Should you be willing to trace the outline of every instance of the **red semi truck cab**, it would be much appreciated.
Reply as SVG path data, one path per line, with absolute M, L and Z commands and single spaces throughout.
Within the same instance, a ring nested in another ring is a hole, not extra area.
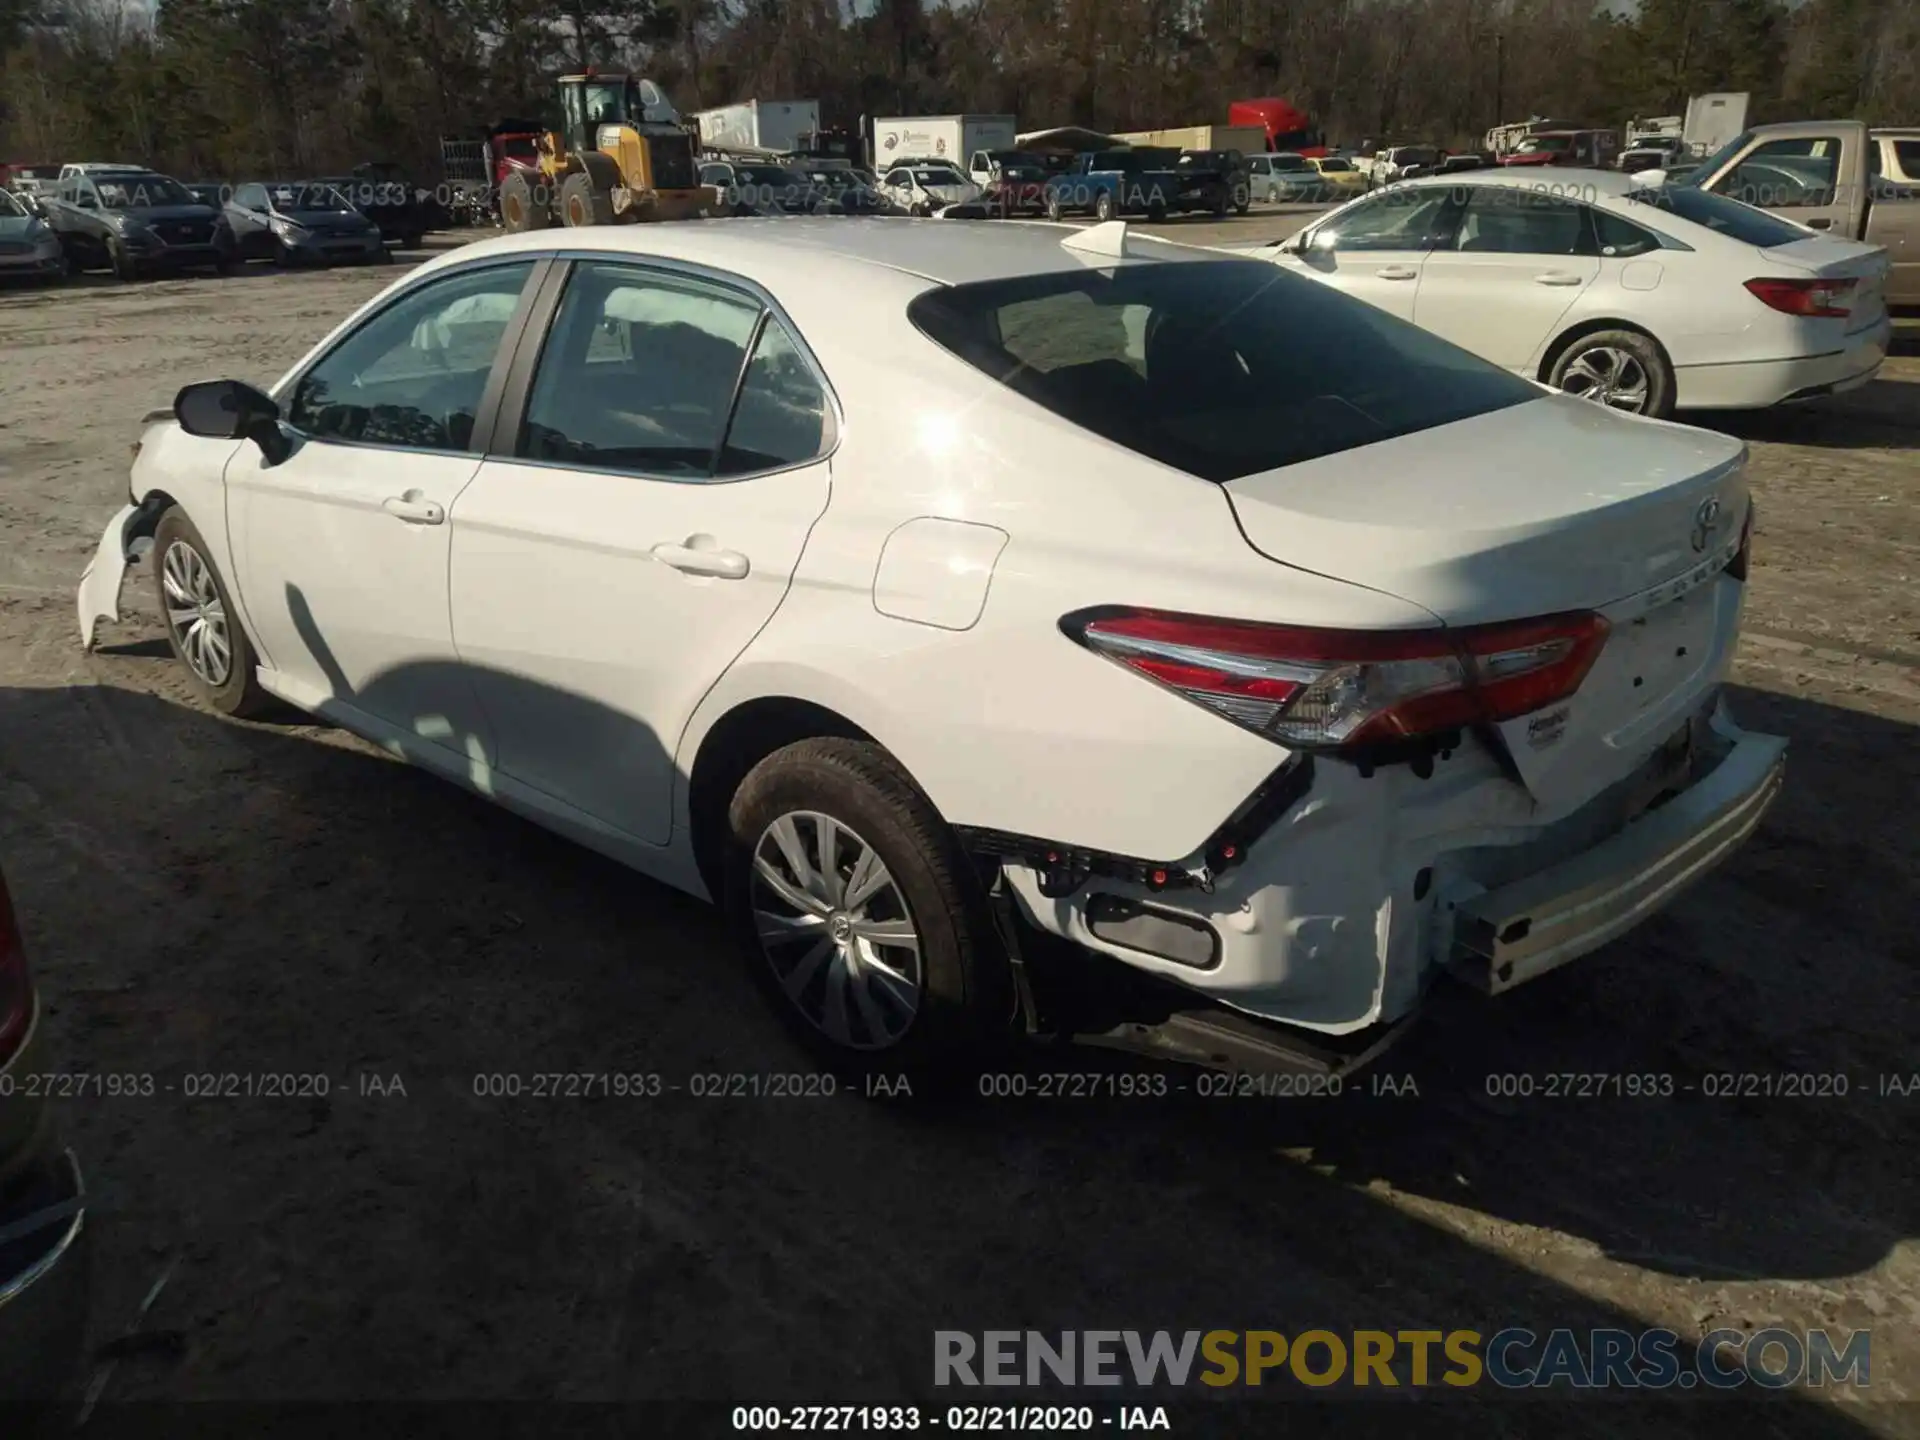
M 1266 134 L 1268 151 L 1290 152 L 1312 157 L 1323 157 L 1327 151 L 1324 137 L 1305 112 L 1277 97 L 1232 101 L 1228 108 L 1228 125 L 1260 126 Z

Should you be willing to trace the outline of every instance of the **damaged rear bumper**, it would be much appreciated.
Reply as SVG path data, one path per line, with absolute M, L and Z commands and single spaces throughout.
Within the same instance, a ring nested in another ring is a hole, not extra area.
M 1727 859 L 1758 825 L 1784 785 L 1786 739 L 1742 732 L 1717 715 L 1710 727 L 1729 748 L 1709 772 L 1610 838 L 1568 861 L 1505 886 L 1453 902 L 1455 921 L 1450 966 L 1457 975 L 1487 993 L 1500 993 L 1587 954 L 1628 931 Z
M 1758 825 L 1782 786 L 1786 740 L 1739 730 L 1714 698 L 1631 773 L 1572 810 L 1545 821 L 1525 788 L 1500 773 L 1490 752 L 1465 746 L 1424 778 L 1404 765 L 1364 778 L 1351 766 L 1328 764 L 1273 789 L 1275 800 L 1183 864 L 1158 867 L 1028 843 L 989 845 L 977 831 L 967 836 L 976 857 L 1002 867 L 1008 892 L 1029 925 L 1107 962 L 1083 972 L 1071 998 L 1081 1010 L 1120 1012 L 1114 1024 L 1072 1028 L 1142 1043 L 1182 1012 L 1171 1047 L 1182 1051 L 1282 1050 L 1300 1067 L 1337 1071 L 1371 1059 L 1419 1012 L 1437 976 L 1450 973 L 1485 991 L 1502 992 L 1596 950 L 1639 924 L 1730 857 Z M 1150 1007 L 1114 1003 L 1134 971 L 1174 988 L 1187 1000 L 1157 998 Z

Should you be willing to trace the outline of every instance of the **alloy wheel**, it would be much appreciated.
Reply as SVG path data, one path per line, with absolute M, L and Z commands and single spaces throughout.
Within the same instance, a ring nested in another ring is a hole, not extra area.
M 1651 394 L 1650 378 L 1639 360 L 1626 351 L 1608 346 L 1600 346 L 1583 352 L 1568 363 L 1561 377 L 1560 387 L 1565 393 L 1632 413 L 1643 413 Z
M 806 1019 L 836 1044 L 861 1051 L 883 1050 L 900 1041 L 918 1012 L 923 983 L 919 938 L 902 890 L 875 849 L 850 827 L 820 812 L 796 811 L 782 815 L 766 827 L 754 848 L 751 905 L 760 947 L 782 991 Z
M 227 615 L 208 562 L 186 541 L 176 540 L 169 546 L 162 562 L 162 583 L 165 594 L 168 623 L 177 648 L 194 674 L 215 691 L 225 685 L 232 671 L 232 648 Z

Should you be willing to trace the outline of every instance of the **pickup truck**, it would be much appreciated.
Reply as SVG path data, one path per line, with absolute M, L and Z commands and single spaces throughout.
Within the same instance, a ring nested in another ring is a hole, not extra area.
M 1047 180 L 1044 201 L 1049 219 L 1058 220 L 1068 214 L 1089 212 L 1103 222 L 1130 213 L 1158 219 L 1177 203 L 1185 185 L 1181 176 L 1169 168 L 1150 168 L 1151 157 L 1128 149 L 1080 153 L 1069 168 Z
M 1404 145 L 1378 150 L 1372 155 L 1359 158 L 1354 163 L 1366 179 L 1368 188 L 1377 188 L 1408 176 L 1409 171 L 1438 164 L 1442 154 L 1437 147 L 1421 145 Z
M 1920 305 L 1920 127 L 1872 128 L 1859 121 L 1788 122 L 1750 128 L 1679 179 L 1668 179 L 1663 172 L 1644 171 L 1641 178 L 1703 189 L 1770 210 L 1809 229 L 1885 248 L 1891 263 L 1884 300 L 1890 305 Z

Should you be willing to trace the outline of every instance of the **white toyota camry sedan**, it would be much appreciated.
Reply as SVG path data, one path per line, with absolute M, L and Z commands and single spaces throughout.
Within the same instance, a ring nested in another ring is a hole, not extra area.
M 238 717 L 287 701 L 725 911 L 770 999 L 829 1063 L 910 1070 L 963 1063 L 1010 1030 L 1122 1035 L 1212 1063 L 1337 1068 L 1378 1051 L 1446 971 L 1490 992 L 1525 982 L 1619 936 L 1719 862 L 1755 827 L 1781 782 L 1785 741 L 1739 730 L 1718 696 L 1740 620 L 1753 521 L 1739 442 L 1562 397 L 1368 305 L 1264 263 L 1096 228 L 801 219 L 569 230 L 474 243 L 416 269 L 327 335 L 267 393 L 230 379 L 193 383 L 143 431 L 126 506 L 108 523 L 78 596 L 85 644 L 137 558 L 151 567 L 174 651 L 209 706 Z
M 1495 169 L 1405 181 L 1334 211 L 1297 235 L 1256 252 L 1452 341 L 1505 369 L 1625 411 L 1661 417 L 1688 408 L 1761 408 L 1845 391 L 1869 383 L 1888 354 L 1892 327 L 1883 298 L 1889 262 L 1885 249 L 1824 235 L 1721 195 L 1679 186 L 1649 186 L 1618 172 L 1567 169 L 1542 177 Z

